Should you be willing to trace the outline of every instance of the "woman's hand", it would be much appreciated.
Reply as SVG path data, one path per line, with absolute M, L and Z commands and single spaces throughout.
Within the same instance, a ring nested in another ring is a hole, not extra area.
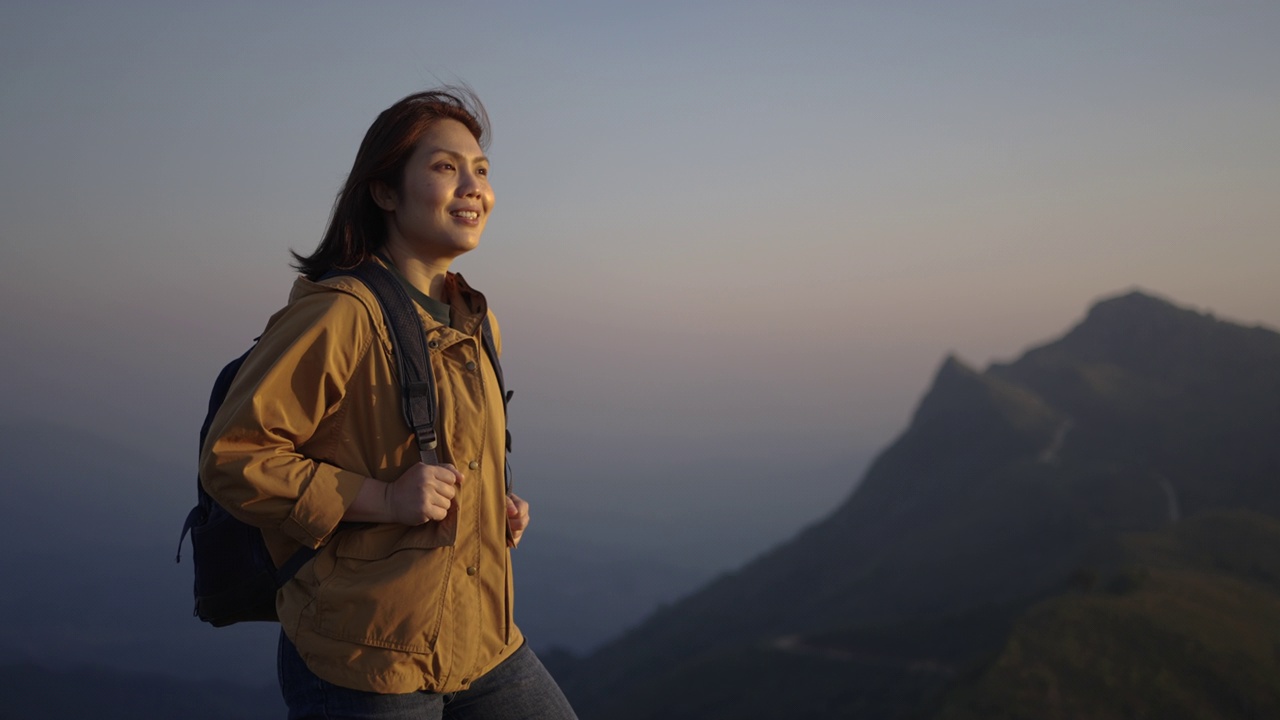
M 443 521 L 453 502 L 464 476 L 453 466 L 448 464 L 432 465 L 417 463 L 409 468 L 395 481 L 387 483 L 370 478 L 366 479 L 355 501 L 347 510 L 343 517 L 346 521 L 394 523 L 410 526 L 420 525 L 432 520 Z
M 517 547 L 521 537 L 530 522 L 529 503 L 520 498 L 513 493 L 508 493 L 506 497 L 506 506 L 508 529 L 507 545 L 512 548 Z

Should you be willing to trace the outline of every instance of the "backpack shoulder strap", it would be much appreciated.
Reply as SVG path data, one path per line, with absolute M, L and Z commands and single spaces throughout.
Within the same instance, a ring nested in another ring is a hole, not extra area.
M 502 369 L 493 334 L 489 317 L 486 315 L 482 322 L 481 329 L 481 341 L 484 349 L 494 369 L 503 398 L 504 410 L 513 393 L 506 390 Z
M 507 406 L 514 393 L 506 389 L 504 378 L 489 317 L 487 314 L 482 322 L 481 331 L 481 342 L 493 368 L 499 385 L 503 400 L 505 443 L 504 466 L 505 487 L 508 494 L 512 491 L 513 483 L 512 472 L 509 457 L 505 456 L 512 451 L 512 439 L 507 414 Z
M 372 291 L 381 306 L 391 339 L 401 381 L 402 404 L 405 420 L 413 430 L 417 439 L 422 462 L 426 464 L 439 464 L 436 433 L 437 399 L 435 383 L 428 358 L 426 341 L 421 322 L 412 300 L 399 281 L 386 268 L 374 261 L 367 261 L 353 268 L 333 271 L 330 275 L 350 275 L 356 277 Z
M 367 261 L 353 268 L 332 271 L 325 276 L 348 275 L 356 277 L 372 291 L 381 306 L 389 330 L 401 381 L 404 416 L 417 437 L 422 463 L 438 464 L 438 441 L 435 427 L 437 415 L 437 392 L 428 357 L 425 335 L 413 301 L 399 280 L 386 268 L 374 261 Z M 511 434 L 506 422 L 506 407 L 513 394 L 507 390 L 490 321 L 486 314 L 481 327 L 481 342 L 497 377 L 503 401 L 505 445 L 506 454 L 511 452 Z M 512 486 L 512 473 L 509 461 L 504 461 L 505 489 L 510 493 Z

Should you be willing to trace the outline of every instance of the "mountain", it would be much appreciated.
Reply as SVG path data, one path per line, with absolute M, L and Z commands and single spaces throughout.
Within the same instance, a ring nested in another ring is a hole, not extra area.
M 1236 325 L 1133 291 L 1098 303 L 1061 339 L 1030 350 L 1013 362 L 977 371 L 955 357 L 946 358 L 904 433 L 875 460 L 852 496 L 829 516 L 782 545 L 664 610 L 582 661 L 557 665 L 567 691 L 583 718 L 923 717 L 986 705 L 981 691 L 1018 670 L 1008 643 L 1035 626 L 1034 619 L 1090 578 L 1147 567 L 1131 552 L 1133 533 L 1176 533 L 1182 525 L 1246 509 L 1269 522 L 1280 517 L 1280 376 L 1280 334 Z M 1246 574 L 1229 582 L 1213 575 L 1189 582 L 1269 593 Z M 1174 585 L 1155 583 L 1148 591 L 1172 594 Z M 1226 541 L 1225 558 L 1245 549 Z M 1204 612 L 1221 612 L 1237 597 Z

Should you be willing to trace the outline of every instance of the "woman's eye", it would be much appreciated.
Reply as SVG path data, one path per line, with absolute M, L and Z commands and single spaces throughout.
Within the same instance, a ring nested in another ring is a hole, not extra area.
M 445 162 L 446 163 L 440 163 L 436 166 L 437 170 L 446 171 L 451 171 L 455 169 L 453 164 Z
M 489 174 L 489 169 L 482 167 L 477 170 L 477 174 L 487 177 Z

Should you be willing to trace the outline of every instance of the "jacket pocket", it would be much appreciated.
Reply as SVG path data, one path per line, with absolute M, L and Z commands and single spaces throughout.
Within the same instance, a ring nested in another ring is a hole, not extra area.
M 334 553 L 338 559 L 346 559 L 372 561 L 384 559 L 401 550 L 410 549 L 425 549 L 452 546 L 456 539 L 456 513 L 451 512 L 443 521 L 435 521 L 412 527 L 393 524 L 381 524 L 360 528 L 354 528 L 340 536 Z
M 377 525 L 348 532 L 340 538 L 334 552 L 335 568 L 319 587 L 316 599 L 315 632 L 335 639 L 410 652 L 428 653 L 434 650 L 438 639 L 454 550 L 457 523 L 443 522 L 409 528 L 393 525 Z

